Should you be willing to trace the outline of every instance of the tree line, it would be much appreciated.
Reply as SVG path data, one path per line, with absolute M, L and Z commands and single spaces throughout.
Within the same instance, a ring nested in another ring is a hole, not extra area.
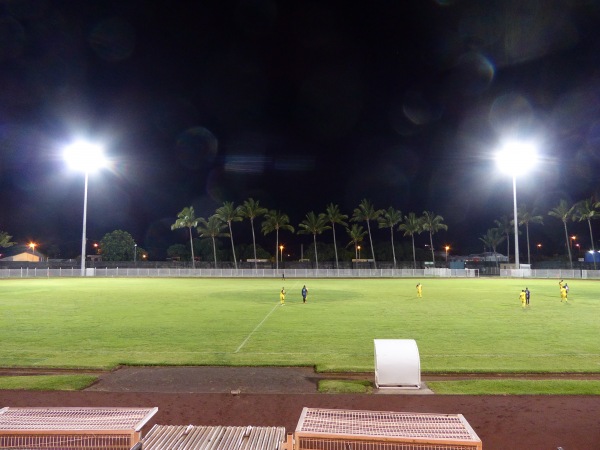
M 234 244 L 233 223 L 248 219 L 251 227 L 253 253 L 256 267 L 257 254 L 256 233 L 257 227 L 266 236 L 275 232 L 275 263 L 279 267 L 280 232 L 312 235 L 313 241 L 315 264 L 317 268 L 319 263 L 317 237 L 328 230 L 332 231 L 335 267 L 339 269 L 338 242 L 337 232 L 341 229 L 345 230 L 348 240 L 346 247 L 354 246 L 355 259 L 359 259 L 358 250 L 363 241 L 368 237 L 373 267 L 377 267 L 373 242 L 371 223 L 382 229 L 389 229 L 391 252 L 393 267 L 397 267 L 396 250 L 394 239 L 395 232 L 401 232 L 404 237 L 410 237 L 413 265 L 416 269 L 415 234 L 428 233 L 431 259 L 435 263 L 433 235 L 440 231 L 448 229 L 443 217 L 431 211 L 424 211 L 420 216 L 413 212 L 404 215 L 397 208 L 376 209 L 369 200 L 363 199 L 354 210 L 351 217 L 341 212 L 337 204 L 330 203 L 322 213 L 309 212 L 296 228 L 290 224 L 289 216 L 279 210 L 272 210 L 262 207 L 259 201 L 250 198 L 237 206 L 232 202 L 225 202 L 208 218 L 196 217 L 193 206 L 183 208 L 171 229 L 188 228 L 191 260 L 195 268 L 194 247 L 194 231 L 201 239 L 201 243 L 209 242 L 215 268 L 217 264 L 217 239 L 229 237 L 234 266 L 237 270 L 236 248 Z M 600 217 L 600 202 L 591 197 L 571 204 L 563 199 L 546 214 L 561 221 L 563 225 L 566 253 L 569 263 L 573 266 L 568 226 L 570 222 L 585 222 L 588 226 L 592 251 L 596 252 L 592 225 L 592 221 Z M 143 258 L 148 253 L 137 245 L 129 233 L 119 230 L 105 235 L 99 244 L 104 260 L 124 261 Z M 494 221 L 495 226 L 490 228 L 479 239 L 485 246 L 496 254 L 499 245 L 506 241 L 507 255 L 510 259 L 510 236 L 514 234 L 514 220 L 505 215 Z M 530 209 L 523 203 L 517 210 L 518 229 L 523 226 L 526 235 L 527 261 L 531 265 L 530 224 L 544 225 L 544 218 L 536 208 Z M 0 248 L 15 245 L 10 234 L 0 230 Z M 596 258 L 594 258 L 594 269 L 596 269 Z
M 250 198 L 237 206 L 232 202 L 225 202 L 208 218 L 196 217 L 193 206 L 185 207 L 177 216 L 177 221 L 171 226 L 171 230 L 188 228 L 192 264 L 195 268 L 193 233 L 194 229 L 202 239 L 210 239 L 215 267 L 217 263 L 217 249 L 216 238 L 230 237 L 234 265 L 237 270 L 237 261 L 232 224 L 248 218 L 251 227 L 255 268 L 257 264 L 257 253 L 255 219 L 263 218 L 259 228 L 264 235 L 275 233 L 275 254 L 276 270 L 279 266 L 279 260 L 277 256 L 280 251 L 280 231 L 301 234 L 312 235 L 314 248 L 315 266 L 318 270 L 319 259 L 318 254 L 317 237 L 328 230 L 332 231 L 334 245 L 335 267 L 339 269 L 339 262 L 336 226 L 343 228 L 348 236 L 350 245 L 354 245 L 355 253 L 363 241 L 368 235 L 372 265 L 377 268 L 372 236 L 371 222 L 381 228 L 389 228 L 394 269 L 397 263 L 394 242 L 394 231 L 401 231 L 412 239 L 413 264 L 416 268 L 416 259 L 414 235 L 427 231 L 429 235 L 432 259 L 435 263 L 435 256 L 433 244 L 433 235 L 439 231 L 448 229 L 443 217 L 430 211 L 424 211 L 421 217 L 412 212 L 403 216 L 400 210 L 390 207 L 386 210 L 376 209 L 368 199 L 363 199 L 354 210 L 351 217 L 341 212 L 338 205 L 331 203 L 325 207 L 325 212 L 317 213 L 310 211 L 296 227 L 290 224 L 289 216 L 279 210 L 270 210 L 261 206 L 259 201 Z M 350 225 L 347 221 L 355 223 Z
M 600 218 L 600 202 L 590 198 L 570 204 L 567 200 L 561 199 L 557 205 L 547 212 L 548 215 L 561 221 L 563 225 L 565 242 L 568 260 L 572 269 L 573 263 L 569 239 L 568 222 L 587 222 L 590 234 L 591 250 L 595 254 L 595 248 L 592 225 L 592 220 Z M 490 228 L 479 240 L 496 254 L 497 247 L 506 240 L 507 244 L 507 255 L 510 261 L 510 235 L 514 233 L 514 220 L 504 216 L 495 221 L 496 227 Z M 517 211 L 517 225 L 525 227 L 527 247 L 527 262 L 531 265 L 531 252 L 529 228 L 530 224 L 544 224 L 543 217 L 535 208 L 530 209 L 525 205 L 520 205 Z M 594 254 L 593 263 L 596 271 L 596 258 Z M 496 267 L 499 261 L 496 256 Z
M 355 253 L 355 258 L 358 259 L 358 249 L 363 240 L 368 237 L 373 267 L 377 267 L 373 242 L 371 224 L 375 224 L 381 229 L 389 229 L 393 268 L 397 266 L 396 252 L 394 242 L 394 233 L 398 231 L 411 238 L 413 265 L 416 269 L 415 235 L 425 232 L 429 235 L 429 245 L 431 253 L 431 259 L 435 264 L 435 255 L 433 237 L 437 232 L 448 229 L 443 217 L 431 211 L 424 211 L 420 216 L 413 212 L 404 215 L 397 208 L 376 209 L 368 199 L 363 199 L 354 210 L 351 217 L 341 212 L 338 205 L 330 203 L 321 214 L 310 211 L 296 227 L 292 226 L 288 215 L 278 210 L 270 210 L 261 206 L 259 201 L 249 198 L 238 206 L 231 202 L 225 202 L 207 219 L 195 216 L 193 207 L 186 207 L 178 215 L 171 229 L 188 228 L 192 261 L 194 265 L 193 232 L 194 228 L 202 239 L 210 239 L 215 268 L 217 264 L 217 248 L 216 239 L 229 236 L 234 264 L 237 270 L 237 265 L 232 224 L 248 218 L 251 227 L 255 265 L 257 258 L 255 219 L 263 218 L 259 228 L 265 236 L 275 231 L 275 262 L 278 269 L 279 235 L 279 231 L 301 234 L 312 235 L 316 269 L 319 263 L 317 237 L 328 230 L 332 231 L 335 260 L 335 267 L 339 268 L 337 233 L 336 226 L 344 228 Z M 569 243 L 568 222 L 572 221 L 587 222 L 590 234 L 591 250 L 595 252 L 592 221 L 600 216 L 600 202 L 590 198 L 570 204 L 564 198 L 546 214 L 562 221 L 565 234 L 565 241 L 568 259 L 572 268 L 572 257 Z M 510 260 L 510 235 L 514 233 L 514 219 L 503 216 L 494 221 L 496 226 L 489 229 L 479 240 L 496 254 L 498 246 L 506 240 L 507 246 L 507 255 Z M 535 224 L 543 225 L 543 217 L 535 208 L 530 209 L 524 204 L 519 206 L 517 214 L 517 228 L 524 226 L 526 235 L 527 259 L 531 265 L 530 225 Z M 594 269 L 596 264 L 594 257 Z

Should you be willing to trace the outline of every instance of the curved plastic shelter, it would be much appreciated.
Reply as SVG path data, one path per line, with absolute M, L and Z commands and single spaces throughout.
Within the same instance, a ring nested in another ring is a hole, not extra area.
M 375 368 L 375 383 L 377 388 L 414 389 L 420 389 L 421 383 L 420 358 L 418 348 L 415 340 L 411 339 L 374 339 Z

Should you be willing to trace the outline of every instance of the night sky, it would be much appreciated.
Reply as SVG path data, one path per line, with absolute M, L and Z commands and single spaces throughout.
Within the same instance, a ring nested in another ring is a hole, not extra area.
M 120 228 L 131 233 L 138 244 L 159 258 L 171 243 L 185 243 L 185 235 L 169 230 L 182 208 L 193 205 L 197 216 L 209 217 L 225 201 L 242 202 L 251 196 L 266 207 L 288 213 L 295 228 L 310 210 L 320 213 L 332 201 L 348 216 L 364 197 L 383 210 L 391 205 L 405 214 L 430 210 L 442 216 L 449 229 L 434 236 L 438 248 L 448 243 L 459 255 L 484 251 L 479 239 L 503 214 L 512 217 L 512 185 L 510 177 L 499 173 L 492 156 L 502 141 L 511 137 L 537 141 L 542 159 L 517 184 L 518 202 L 537 207 L 546 225 L 531 227 L 532 241 L 542 242 L 547 252 L 560 252 L 564 237 L 562 223 L 546 213 L 563 198 L 572 203 L 600 193 L 600 0 L 379 1 L 360 2 L 247 0 L 229 1 L 85 1 L 18 0 L 0 2 L 0 228 L 21 244 L 33 239 L 41 252 L 55 244 L 65 257 L 76 256 L 80 249 L 83 202 L 83 174 L 71 172 L 62 159 L 62 147 L 79 137 L 103 144 L 113 166 L 90 176 L 87 236 L 98 241 L 106 233 Z M 569 224 L 585 246 L 590 245 L 587 224 Z M 250 243 L 248 221 L 235 225 L 233 236 Z M 311 241 L 311 236 L 286 237 L 292 248 Z M 388 240 L 389 232 L 380 229 L 373 239 Z M 260 241 L 270 249 L 274 235 Z M 423 246 L 428 238 L 424 233 L 416 239 Z M 331 241 L 330 231 L 319 239 Z

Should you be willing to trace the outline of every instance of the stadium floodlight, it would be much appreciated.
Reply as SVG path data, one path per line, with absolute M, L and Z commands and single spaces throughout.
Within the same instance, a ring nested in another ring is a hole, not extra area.
M 85 276 L 86 242 L 87 197 L 88 187 L 88 177 L 90 172 L 93 172 L 101 168 L 106 167 L 107 161 L 104 155 L 102 146 L 83 141 L 77 141 L 65 147 L 64 154 L 64 158 L 72 169 L 84 172 L 84 195 L 83 222 L 81 260 L 81 276 Z
M 521 141 L 507 141 L 502 146 L 496 155 L 496 161 L 498 166 L 501 171 L 512 176 L 513 184 L 514 230 L 515 252 L 515 268 L 520 269 L 518 235 L 517 197 L 516 192 L 516 177 L 525 173 L 537 162 L 537 150 L 535 144 L 531 142 Z

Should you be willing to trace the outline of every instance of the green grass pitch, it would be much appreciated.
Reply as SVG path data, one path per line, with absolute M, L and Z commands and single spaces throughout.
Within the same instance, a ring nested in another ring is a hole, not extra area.
M 315 366 L 322 371 L 374 371 L 373 339 L 415 339 L 419 348 L 422 372 L 600 372 L 600 282 L 570 279 L 569 305 L 560 303 L 558 279 L 297 279 L 171 279 L 85 278 L 81 279 L 9 279 L 0 281 L 0 367 L 21 367 L 109 368 L 120 364 L 143 365 L 248 365 Z M 527 285 L 532 293 L 530 308 L 522 310 L 517 294 Z M 285 306 L 279 306 L 279 291 L 283 285 L 288 293 Z M 307 305 L 302 303 L 300 290 L 305 283 L 309 290 Z M 423 299 L 417 299 L 415 285 L 419 280 L 423 285 Z

